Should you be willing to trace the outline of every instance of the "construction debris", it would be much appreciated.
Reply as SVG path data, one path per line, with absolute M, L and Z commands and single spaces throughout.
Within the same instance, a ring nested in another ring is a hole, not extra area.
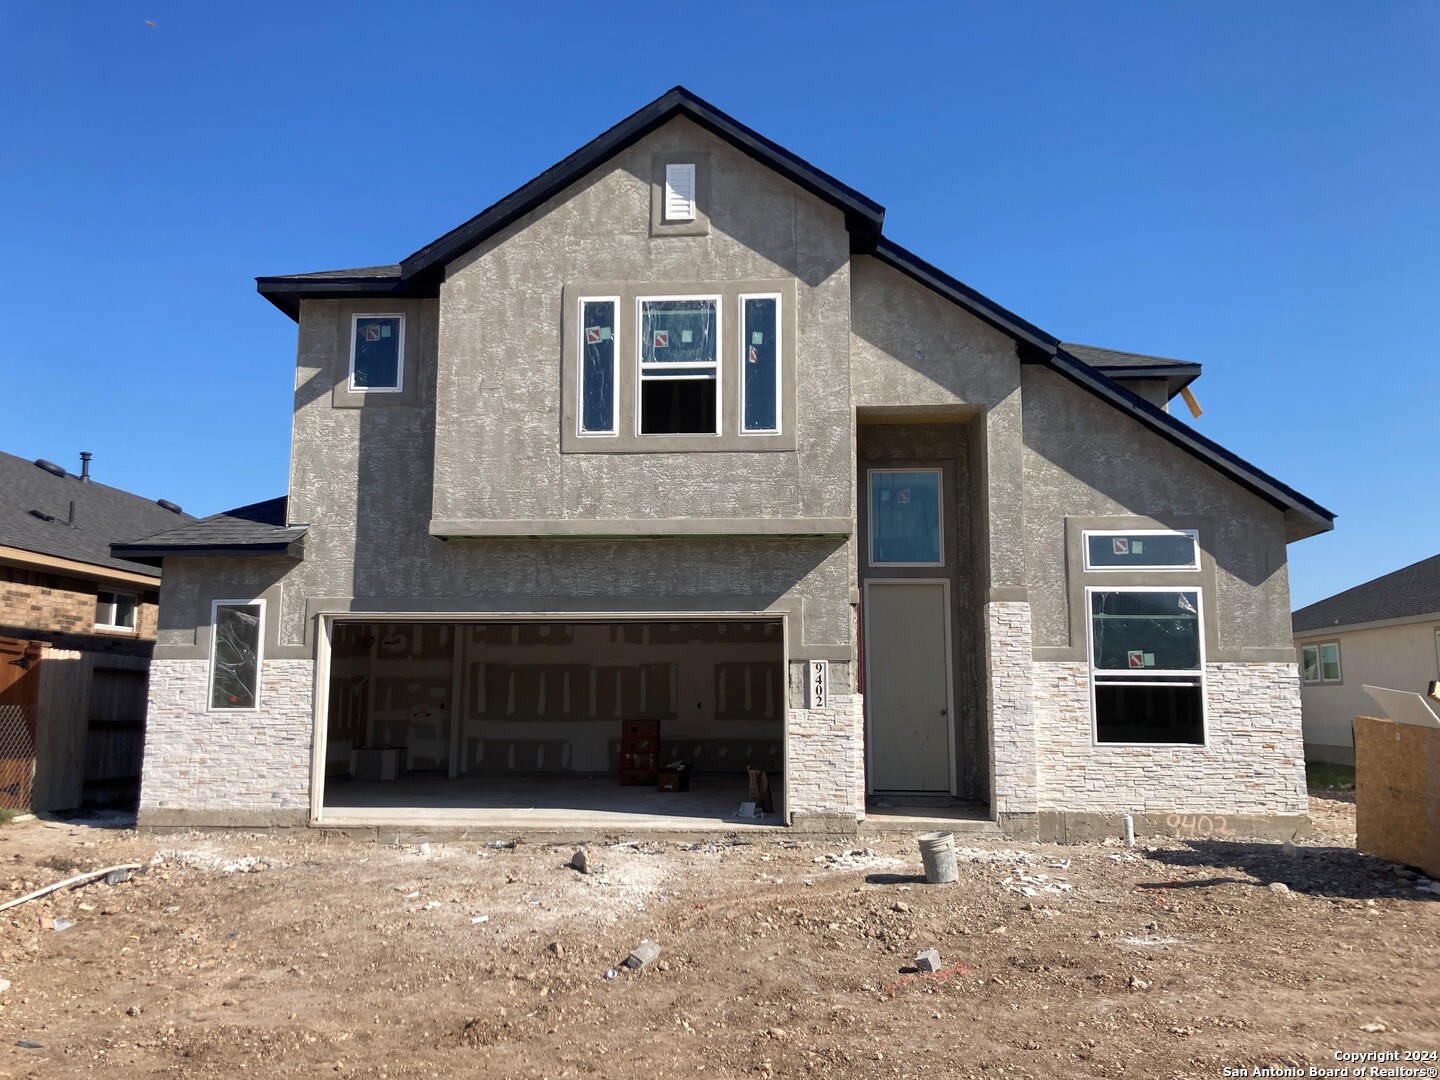
M 621 965 L 632 970 L 641 970 L 658 958 L 661 952 L 661 947 L 654 942 L 647 939 L 641 942 L 628 956 Z
M 142 864 L 134 863 L 118 865 L 74 876 L 44 887 L 0 905 L 0 912 L 45 896 L 66 887 L 77 887 L 120 870 L 138 870 Z
M 934 973 L 939 971 L 941 967 L 941 958 L 938 950 L 930 949 L 922 952 L 915 957 L 914 964 L 921 973 Z
M 604 873 L 606 867 L 594 861 L 587 849 L 582 848 L 577 850 L 571 859 L 569 865 L 581 874 L 592 875 Z

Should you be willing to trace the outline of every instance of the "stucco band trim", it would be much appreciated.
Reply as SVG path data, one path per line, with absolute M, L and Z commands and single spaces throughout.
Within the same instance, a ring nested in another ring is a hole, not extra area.
M 429 528 L 430 535 L 443 539 L 637 538 L 789 536 L 848 538 L 853 530 L 850 518 L 824 517 L 820 518 L 764 518 L 592 519 L 523 519 L 509 520 L 487 519 L 431 520 Z

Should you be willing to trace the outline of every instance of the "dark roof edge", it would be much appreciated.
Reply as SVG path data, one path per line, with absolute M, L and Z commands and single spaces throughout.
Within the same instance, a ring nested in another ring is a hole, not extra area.
M 1140 423 L 1285 512 L 1287 517 L 1287 540 L 1295 541 L 1333 529 L 1334 514 L 1207 437 L 1184 425 L 1167 413 L 1061 349 L 1044 364 L 1069 380 L 1129 414 Z
M 303 536 L 269 542 L 245 544 L 116 544 L 111 547 L 114 557 L 138 561 L 146 561 L 153 565 L 158 565 L 158 559 L 191 556 L 213 557 L 229 556 L 277 555 L 303 559 L 303 551 L 297 546 Z
M 681 87 L 676 86 L 477 215 L 401 261 L 401 272 L 406 281 L 421 275 L 437 275 L 444 265 L 537 207 L 677 114 L 681 113 L 811 193 L 843 210 L 848 227 L 864 249 L 872 245 L 879 235 L 885 208 Z
M 1006 309 L 887 238 L 881 237 L 872 253 L 877 259 L 960 306 L 995 329 L 1045 356 L 1053 356 L 1060 344 L 1059 340 Z
M 438 284 L 431 282 L 406 281 L 398 276 L 373 276 L 341 277 L 313 279 L 280 276 L 256 277 L 257 292 L 293 320 L 298 322 L 300 301 L 307 299 L 383 298 L 392 297 L 438 297 Z

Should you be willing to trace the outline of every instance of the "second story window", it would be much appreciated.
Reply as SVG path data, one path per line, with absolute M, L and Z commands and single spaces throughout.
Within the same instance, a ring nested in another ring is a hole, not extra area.
M 1085 571 L 1115 571 L 1140 569 L 1148 571 L 1195 571 L 1200 569 L 1197 531 L 1191 530 L 1169 531 L 1140 529 L 1128 531 L 1088 531 L 1084 532 L 1085 550 Z
M 617 298 L 581 299 L 579 385 L 580 433 L 588 435 L 612 435 L 616 433 L 616 390 L 615 367 Z
M 740 299 L 741 319 L 740 334 L 742 413 L 742 432 L 748 434 L 771 434 L 779 431 L 780 373 L 779 307 L 781 298 L 777 295 L 742 295 Z
M 718 297 L 639 298 L 639 365 L 638 419 L 640 435 L 717 435 L 720 394 Z
M 398 313 L 353 316 L 349 376 L 349 389 L 354 392 L 371 393 L 399 393 L 403 388 L 403 350 L 404 317 Z

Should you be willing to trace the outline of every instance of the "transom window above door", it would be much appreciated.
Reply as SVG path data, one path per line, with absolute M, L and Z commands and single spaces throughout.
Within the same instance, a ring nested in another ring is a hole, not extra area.
M 941 469 L 869 469 L 869 562 L 872 566 L 917 567 L 943 566 L 943 549 Z

